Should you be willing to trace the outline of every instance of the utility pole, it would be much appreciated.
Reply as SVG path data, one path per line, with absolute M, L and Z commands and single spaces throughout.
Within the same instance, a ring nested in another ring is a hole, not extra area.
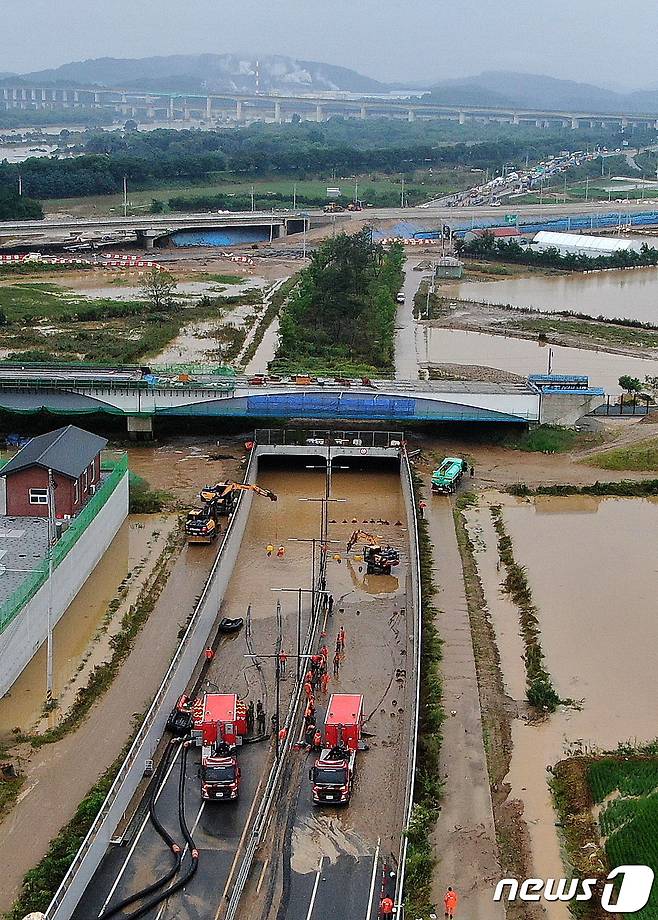
M 47 621 L 47 669 L 46 692 L 46 703 L 51 705 L 53 694 L 53 625 L 52 621 L 53 599 L 53 547 L 55 539 L 55 523 L 54 490 L 53 471 L 49 467 L 48 472 L 48 527 L 47 531 L 48 543 L 48 598 Z
M 254 204 L 254 185 L 252 185 L 251 188 L 251 212 L 253 213 L 255 209 Z
M 128 201 L 127 194 L 127 177 L 128 176 L 124 175 L 123 180 L 123 215 L 125 219 L 127 216 Z
M 297 187 L 296 183 L 294 183 L 293 188 L 293 210 L 296 210 L 297 204 L 296 206 L 297 191 Z
M 18 194 L 21 198 L 23 194 L 23 187 L 22 176 L 20 173 L 18 176 Z
M 355 204 L 358 204 L 358 176 L 355 180 L 355 185 L 354 200 Z
M 589 199 L 589 177 L 586 177 L 586 194 L 585 201 L 587 202 Z
M 404 176 L 402 176 L 401 187 L 401 208 L 405 208 L 405 180 Z

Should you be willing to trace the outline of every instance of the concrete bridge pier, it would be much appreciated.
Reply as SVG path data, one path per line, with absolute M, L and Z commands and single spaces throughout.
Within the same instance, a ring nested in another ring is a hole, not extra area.
M 323 121 L 323 111 L 322 106 L 318 104 L 317 106 L 316 104 L 316 116 L 315 120 L 319 123 Z
M 275 101 L 274 112 L 274 120 L 276 124 L 282 124 L 282 113 L 281 104 L 279 101 Z
M 363 103 L 360 108 L 360 119 L 365 120 L 367 116 L 367 111 L 366 107 Z
M 462 110 L 460 110 L 459 112 L 458 119 L 458 123 L 463 126 L 466 122 L 466 113 Z
M 153 419 L 149 416 L 127 416 L 127 430 L 129 439 L 134 440 L 151 440 L 153 437 Z
M 240 123 L 243 119 L 243 104 L 241 100 L 236 100 L 236 120 Z
M 518 113 L 514 113 L 513 116 L 512 120 L 512 124 L 517 126 L 520 125 L 520 119 Z
M 210 121 L 212 114 L 212 100 L 209 95 L 206 99 L 206 120 Z
M 169 120 L 173 120 L 175 115 L 174 102 L 174 98 L 170 96 L 168 104 L 168 116 Z
M 571 120 L 571 129 L 574 130 L 579 128 L 579 122 L 578 118 L 574 117 Z
M 145 231 L 137 231 L 137 242 L 143 249 L 150 252 L 154 249 L 155 239 L 159 234 L 153 231 L 143 230 Z

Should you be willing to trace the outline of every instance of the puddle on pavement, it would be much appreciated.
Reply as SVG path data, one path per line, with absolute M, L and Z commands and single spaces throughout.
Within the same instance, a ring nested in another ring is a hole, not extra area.
M 622 393 L 617 381 L 621 375 L 632 374 L 641 379 L 648 375 L 658 375 L 658 359 L 646 359 L 594 350 L 542 344 L 535 341 L 507 336 L 426 326 L 420 351 L 421 363 L 447 363 L 491 367 L 525 376 L 531 373 L 545 373 L 548 367 L 549 349 L 552 353 L 552 374 L 588 374 L 592 385 L 604 387 L 607 393 Z
M 368 849 L 357 834 L 347 829 L 338 817 L 318 811 L 310 816 L 305 816 L 295 824 L 292 831 L 291 854 L 290 864 L 293 871 L 302 874 L 316 873 L 322 858 L 327 860 L 334 865 L 340 856 L 349 856 L 355 859 L 368 854 Z
M 629 270 L 594 272 L 555 276 L 533 276 L 497 281 L 480 282 L 466 281 L 450 287 L 447 296 L 489 304 L 537 309 L 544 312 L 565 311 L 575 311 L 595 317 L 638 319 L 644 322 L 658 323 L 658 270 L 654 267 Z
M 647 500 L 585 497 L 548 498 L 533 502 L 504 500 L 504 517 L 518 563 L 525 566 L 538 610 L 546 664 L 560 697 L 582 700 L 582 710 L 563 708 L 541 724 L 512 723 L 513 749 L 510 773 L 511 797 L 522 800 L 534 858 L 533 872 L 539 877 L 560 877 L 563 872 L 546 767 L 573 753 L 613 749 L 621 742 L 644 743 L 655 738 L 658 703 L 655 676 L 658 665 L 658 620 L 655 615 L 655 599 L 658 587 L 655 547 L 658 530 L 658 504 Z M 564 904 L 547 905 L 547 915 L 554 918 L 570 916 Z M 510 662 L 509 638 L 499 635 L 501 661 Z
M 55 628 L 53 635 L 53 663 L 54 691 L 56 696 L 73 676 L 98 629 L 102 626 L 110 603 L 116 595 L 120 584 L 149 555 L 153 534 L 162 528 L 162 517 L 149 515 L 131 515 L 122 526 L 102 559 Z M 26 730 L 38 720 L 45 698 L 46 648 L 44 644 L 0 703 L 0 735 L 6 735 L 17 726 Z

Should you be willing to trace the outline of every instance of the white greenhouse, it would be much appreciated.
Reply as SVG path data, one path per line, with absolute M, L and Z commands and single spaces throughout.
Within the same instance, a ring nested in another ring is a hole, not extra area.
M 601 256 L 609 256 L 621 251 L 640 251 L 644 241 L 636 239 L 624 239 L 545 231 L 540 231 L 535 236 L 532 243 L 533 248 L 542 251 L 549 249 L 556 249 L 562 254 L 580 254 L 594 258 Z

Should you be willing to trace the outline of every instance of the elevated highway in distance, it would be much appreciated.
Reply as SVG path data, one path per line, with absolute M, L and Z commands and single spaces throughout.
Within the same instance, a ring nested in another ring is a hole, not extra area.
M 596 218 L 608 216 L 610 225 L 625 224 L 658 224 L 658 210 L 651 210 L 649 203 L 639 200 L 621 204 L 610 202 L 593 202 L 570 204 L 519 205 L 509 202 L 503 206 L 449 207 L 432 204 L 406 208 L 368 208 L 362 211 L 327 214 L 318 209 L 298 210 L 279 209 L 267 212 L 213 212 L 93 218 L 49 218 L 39 221 L 0 221 L 0 249 L 53 246 L 95 241 L 108 234 L 133 246 L 135 241 L 145 249 L 151 250 L 156 242 L 180 231 L 213 230 L 256 227 L 263 230 L 274 239 L 332 223 L 337 229 L 351 221 L 415 221 L 448 223 L 453 229 L 505 224 L 505 214 L 512 213 L 521 225 L 560 220 L 568 221 L 579 218 L 592 218 L 588 224 L 596 225 Z
M 555 110 L 539 107 L 493 106 L 423 102 L 420 98 L 421 92 L 403 97 L 342 93 L 272 94 L 229 92 L 179 94 L 135 89 L 74 86 L 46 86 L 34 83 L 4 81 L 0 88 L 0 108 L 31 110 L 111 110 L 118 115 L 146 120 L 189 121 L 194 118 L 207 121 L 220 118 L 239 123 L 262 118 L 279 123 L 287 120 L 294 114 L 319 122 L 333 114 L 364 119 L 371 117 L 397 117 L 413 121 L 417 118 L 452 120 L 464 125 L 469 120 L 506 122 L 516 125 L 532 123 L 539 128 L 561 123 L 575 130 L 581 126 L 616 125 L 625 128 L 634 125 L 647 125 L 658 129 L 658 111 L 632 112 L 602 112 L 565 108 Z

